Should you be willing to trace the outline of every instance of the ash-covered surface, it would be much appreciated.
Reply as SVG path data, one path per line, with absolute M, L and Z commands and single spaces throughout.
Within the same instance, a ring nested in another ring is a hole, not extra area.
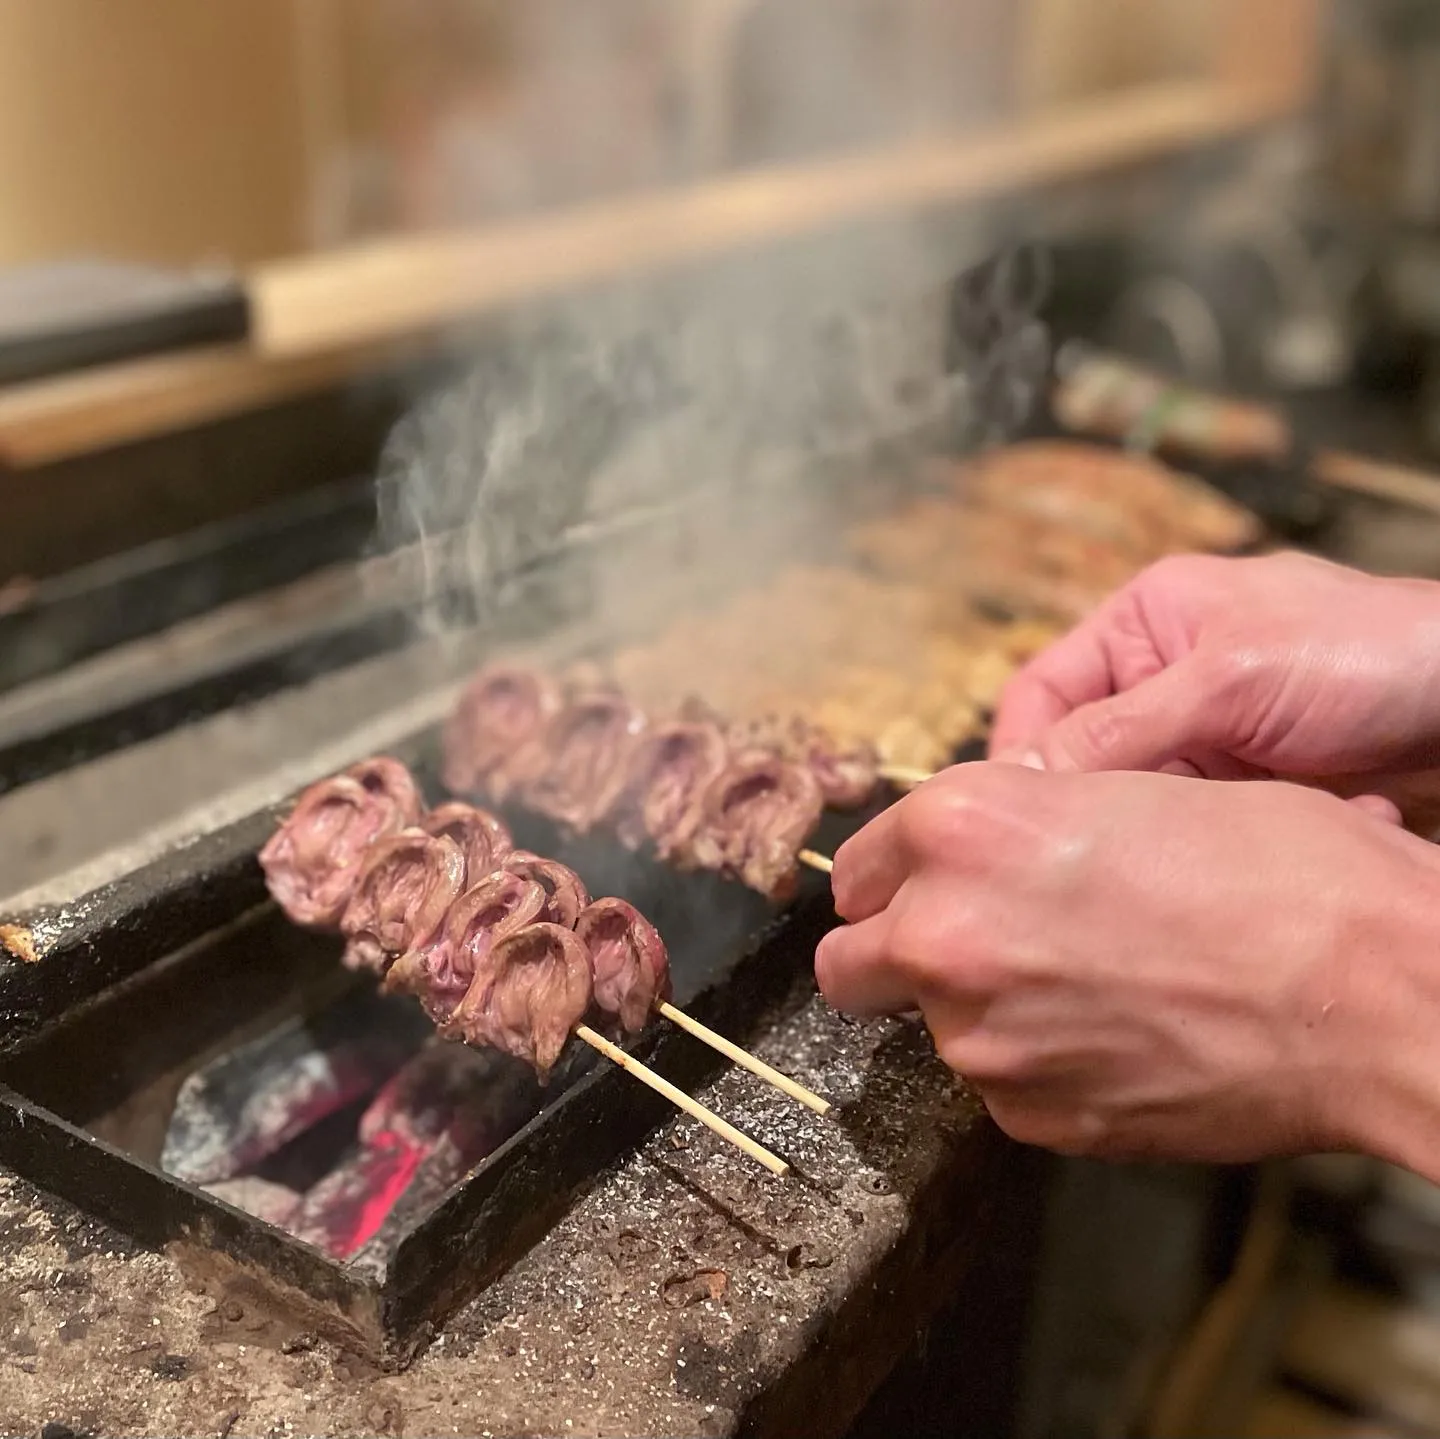
M 48 1422 L 99 1435 L 576 1435 L 723 1434 L 759 1421 L 782 1379 L 815 1362 L 854 1364 L 840 1341 L 855 1342 L 855 1310 L 873 1299 L 877 1311 L 858 1348 L 877 1350 L 904 1326 L 882 1298 L 890 1270 L 940 1274 L 937 1253 L 951 1239 L 984 1244 L 976 1216 L 998 1203 L 996 1156 L 1007 1148 L 970 1093 L 936 1062 L 926 1035 L 898 1022 L 849 1024 L 815 1000 L 769 1035 L 758 1051 L 837 1102 L 829 1118 L 817 1117 L 739 1070 L 727 1073 L 701 1097 L 794 1165 L 790 1179 L 774 1179 L 687 1118 L 672 1123 L 597 1185 L 532 1253 L 455 1319 L 407 1372 L 388 1375 L 279 1324 L 236 1296 L 195 1290 L 165 1256 L 127 1251 L 110 1233 L 0 1176 L 0 1433 L 32 1433 Z M 935 1203 L 947 1180 L 953 1190 L 977 1196 L 978 1210 Z M 830 1427 L 816 1414 L 806 1433 Z

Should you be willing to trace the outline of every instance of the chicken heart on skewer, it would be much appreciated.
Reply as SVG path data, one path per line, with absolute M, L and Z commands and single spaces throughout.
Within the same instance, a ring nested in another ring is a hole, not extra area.
M 581 913 L 590 903 L 590 896 L 583 882 L 573 870 L 561 863 L 523 850 L 517 850 L 505 857 L 501 867 L 507 872 L 539 884 L 546 895 L 545 910 L 539 917 L 546 922 L 559 924 L 568 929 L 573 929 Z
M 442 735 L 444 755 L 442 778 L 449 789 L 460 794 L 485 791 L 502 804 L 514 790 L 520 771 L 525 771 L 552 718 L 561 710 L 563 698 L 559 687 L 547 677 L 522 667 L 495 665 L 483 669 L 465 689 Z
M 724 770 L 730 753 L 720 727 L 711 720 L 674 720 L 657 726 L 642 738 L 631 761 L 625 787 L 612 812 L 619 839 L 633 850 L 648 837 L 661 861 L 670 861 L 685 853 L 703 817 L 703 798 L 708 785 Z
M 445 1024 L 465 997 L 479 973 L 485 972 L 493 945 L 541 918 L 549 901 L 545 889 L 537 882 L 502 869 L 483 878 L 454 902 L 439 933 L 426 945 L 411 949 L 397 960 L 386 977 L 385 988 L 392 992 L 407 992 L 417 996 L 432 1022 Z
M 428 834 L 448 837 L 458 845 L 465 857 L 467 877 L 472 884 L 497 869 L 514 847 L 510 830 L 500 818 L 486 810 L 461 802 L 449 802 L 431 810 L 420 820 L 419 825 Z
M 339 923 L 347 942 L 342 961 L 350 969 L 368 969 L 383 976 L 395 958 L 430 942 L 441 928 L 451 907 L 466 888 L 466 858 L 454 840 L 413 827 L 373 843 L 363 859 L 353 892 Z
M 583 1023 L 594 999 L 591 960 L 583 944 L 570 929 L 543 922 L 530 924 L 500 940 L 491 948 L 488 959 L 440 1032 L 472 1044 L 485 1044 L 530 1063 L 543 1084 L 576 1028 Z
M 854 810 L 866 804 L 874 794 L 879 780 L 880 758 L 868 745 L 843 746 L 823 729 L 800 717 L 775 717 L 732 724 L 726 736 L 736 754 L 757 750 L 770 751 L 784 759 L 809 768 L 819 785 L 825 806 L 838 810 Z
M 819 784 L 809 767 L 784 761 L 769 751 L 753 751 L 736 757 L 706 790 L 703 819 L 691 847 L 691 859 L 700 867 L 739 877 L 749 886 L 776 899 L 789 899 L 798 884 L 798 852 L 821 819 L 824 802 Z
M 575 931 L 591 959 L 595 1007 L 616 1019 L 626 1032 L 635 1035 L 644 1029 L 656 1005 L 669 1000 L 671 990 L 667 949 L 657 930 L 632 906 L 619 898 L 604 898 L 591 903 L 580 916 Z
M 534 755 L 523 762 L 527 772 L 519 781 L 519 798 L 529 807 L 575 833 L 585 833 L 612 810 L 625 785 L 632 756 L 646 727 L 645 715 L 612 689 L 597 689 L 575 696 L 549 724 Z
M 367 846 L 416 823 L 424 806 L 412 776 L 397 760 L 379 757 L 356 764 L 342 774 L 310 785 L 302 794 L 290 814 L 258 854 L 270 893 L 292 921 L 306 927 L 332 929 L 338 924 L 354 890 Z

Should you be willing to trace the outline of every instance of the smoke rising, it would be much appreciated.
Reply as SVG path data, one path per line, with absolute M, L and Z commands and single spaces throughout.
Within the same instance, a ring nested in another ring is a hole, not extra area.
M 878 495 L 878 477 L 943 444 L 977 443 L 1023 424 L 1045 375 L 1049 343 L 1038 315 L 1048 281 L 1042 255 L 1016 246 L 952 283 L 976 252 L 976 235 L 912 220 L 796 242 L 497 320 L 456 349 L 456 377 L 418 402 L 389 439 L 379 473 L 380 538 L 385 548 L 411 547 L 424 564 L 423 627 L 448 635 L 503 614 L 518 580 L 543 574 L 546 603 L 557 618 L 579 614 L 616 641 L 669 617 L 672 607 L 747 584 L 777 562 L 834 553 L 846 516 Z M 954 7 L 925 3 L 769 3 L 747 6 L 752 32 L 731 35 L 731 51 L 751 66 L 732 76 L 731 158 L 788 160 L 917 134 L 963 115 L 972 101 L 960 52 L 953 67 L 937 62 L 933 31 L 953 35 Z M 712 125 L 704 146 L 696 139 L 700 97 L 679 93 L 664 151 L 673 173 L 701 174 L 717 142 Z M 534 61 L 546 38 L 538 19 L 565 9 L 552 3 L 530 12 L 521 56 L 531 56 L 537 88 L 551 69 Z M 569 74 L 578 62 L 574 33 L 554 38 Z

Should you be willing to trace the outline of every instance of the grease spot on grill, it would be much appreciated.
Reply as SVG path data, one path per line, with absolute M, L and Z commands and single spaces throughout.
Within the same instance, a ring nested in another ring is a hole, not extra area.
M 722 1298 L 728 1286 L 729 1276 L 724 1270 L 703 1268 L 670 1275 L 661 1283 L 661 1300 L 670 1308 L 688 1307 L 706 1301 L 717 1301 Z

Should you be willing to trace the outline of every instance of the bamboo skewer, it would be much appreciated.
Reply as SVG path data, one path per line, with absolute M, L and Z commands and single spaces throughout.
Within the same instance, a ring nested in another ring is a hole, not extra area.
M 789 1165 L 765 1148 L 588 1026 L 582 1024 L 574 1031 L 579 1038 L 662 1096 L 778 1176 L 784 1177 L 790 1173 Z
M 881 779 L 897 785 L 909 787 L 923 783 L 933 777 L 932 771 L 910 766 L 896 765 L 883 765 L 876 772 Z
M 833 873 L 833 859 L 809 849 L 801 849 L 797 856 L 799 862 L 822 873 L 829 874 Z
M 831 1107 L 830 1103 L 740 1047 L 689 1016 L 668 1002 L 663 1002 L 657 1006 L 660 1014 L 742 1067 L 821 1115 L 827 1114 Z

